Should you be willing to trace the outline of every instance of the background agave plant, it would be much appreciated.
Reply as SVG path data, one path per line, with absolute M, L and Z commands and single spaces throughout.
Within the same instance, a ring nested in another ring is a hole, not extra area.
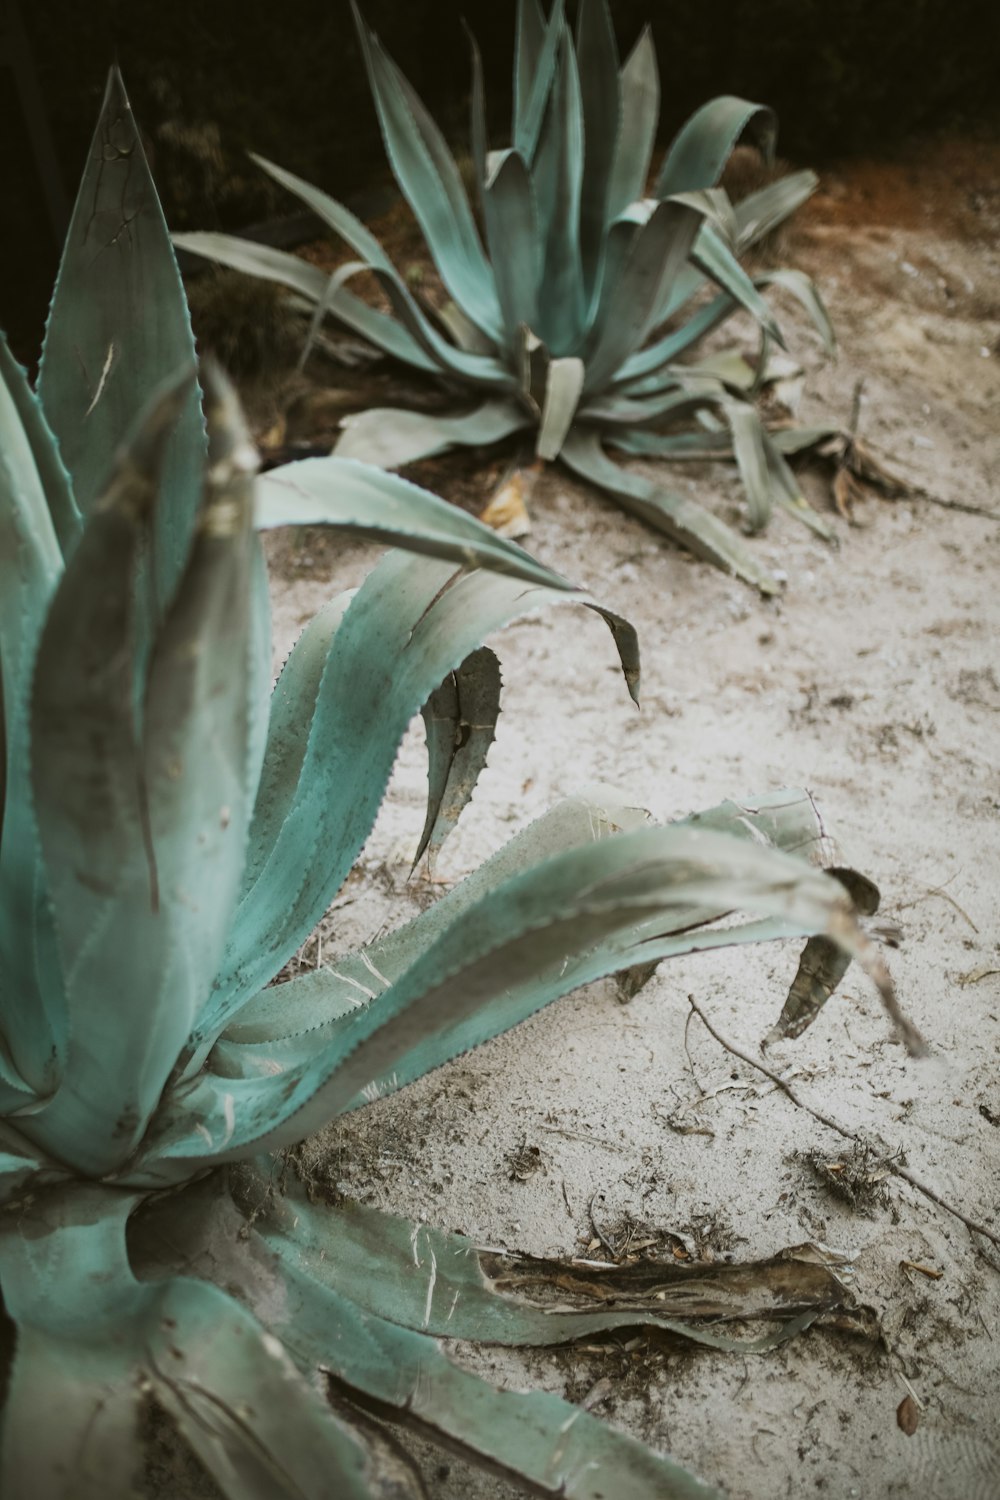
M 609 790 L 562 803 L 411 924 L 314 972 L 270 985 L 324 912 L 368 834 L 408 719 L 425 705 L 430 756 L 428 842 L 439 841 L 467 798 L 485 748 L 455 731 L 497 713 L 498 674 L 479 638 L 515 614 L 561 598 L 594 604 L 510 543 L 401 479 L 333 458 L 291 465 L 254 484 L 254 455 L 229 388 L 205 370 L 204 422 L 180 282 L 120 78 L 112 74 L 51 308 L 37 395 L 0 343 L 0 637 L 4 750 L 0 812 L 0 1289 L 17 1333 L 0 1436 L 0 1490 L 12 1500 L 100 1500 L 132 1493 L 142 1459 L 140 1412 L 156 1406 L 231 1497 L 417 1495 L 408 1470 L 334 1413 L 313 1380 L 320 1363 L 333 1383 L 525 1477 L 540 1493 L 597 1500 L 612 1479 L 618 1497 L 706 1495 L 679 1466 L 551 1396 L 500 1393 L 447 1361 L 434 1335 L 551 1343 L 661 1316 L 630 1311 L 552 1317 L 494 1290 L 467 1241 L 363 1209 L 319 1210 L 276 1189 L 271 1153 L 501 1031 L 587 979 L 704 947 L 813 933 L 801 967 L 817 1004 L 856 954 L 891 1000 L 891 986 L 855 918 L 878 898 L 861 876 L 815 868 L 834 858 L 810 797 L 788 792 L 659 828 Z M 352 599 L 333 599 L 304 631 L 271 692 L 268 597 L 256 527 L 323 522 L 398 542 Z M 638 675 L 633 632 L 604 610 L 633 692 Z
M 481 63 L 473 44 L 472 157 L 486 250 L 458 168 L 442 135 L 407 80 L 354 10 L 371 86 L 391 169 L 418 222 L 450 300 L 440 314 L 420 303 L 374 237 L 348 209 L 292 174 L 258 157 L 261 166 L 340 235 L 359 256 L 331 276 L 285 253 L 217 233 L 184 234 L 177 243 L 229 266 L 283 282 L 317 305 L 317 322 L 327 312 L 386 353 L 448 384 L 480 393 L 480 405 L 456 417 L 380 408 L 350 418 L 336 452 L 393 467 L 459 444 L 483 445 L 534 427 L 539 457 L 557 459 L 701 556 L 772 593 L 778 583 L 734 530 L 695 503 L 611 462 L 604 448 L 661 458 L 736 457 L 745 485 L 748 529 L 758 530 L 777 503 L 829 539 L 830 526 L 807 505 L 784 455 L 802 447 L 794 433 L 767 433 L 752 401 L 766 373 L 769 345 L 782 339 L 764 292 L 778 287 L 799 298 L 832 350 L 834 334 L 815 286 L 798 270 L 770 270 L 750 277 L 737 258 L 802 204 L 817 184 L 813 172 L 797 172 L 732 204 L 716 185 L 734 145 L 751 128 L 771 160 L 777 125 L 769 109 L 728 95 L 711 100 L 690 119 L 673 142 L 646 196 L 659 109 L 659 84 L 651 33 L 646 29 L 621 68 L 606 0 L 581 0 L 575 44 L 559 0 L 546 21 L 537 0 L 519 0 L 511 146 L 488 151 Z M 681 363 L 707 334 L 741 309 L 754 317 L 762 335 L 755 369 L 740 357 Z M 352 276 L 372 270 L 391 304 L 391 314 L 374 310 L 347 289 Z M 662 430 L 695 415 L 695 430 Z

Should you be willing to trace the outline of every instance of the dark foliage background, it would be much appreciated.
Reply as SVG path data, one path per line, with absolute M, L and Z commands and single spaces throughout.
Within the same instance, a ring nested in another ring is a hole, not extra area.
M 16 0 L 67 196 L 74 192 L 111 59 L 117 56 L 148 143 L 171 226 L 236 228 L 286 211 L 244 155 L 248 145 L 344 197 L 385 178 L 380 142 L 346 0 L 70 0 Z M 780 113 L 780 152 L 795 162 L 818 164 L 849 153 L 887 150 L 912 133 L 952 121 L 975 122 L 995 108 L 995 78 L 1000 56 L 999 0 L 637 0 L 611 0 L 621 47 L 626 51 L 647 19 L 654 27 L 663 88 L 662 131 L 668 137 L 694 108 L 712 93 L 733 92 L 770 103 Z M 365 13 L 455 141 L 465 142 L 469 63 L 462 17 L 473 27 L 484 53 L 492 123 L 501 137 L 509 108 L 515 0 L 366 0 Z M 0 121 L 5 144 L 0 191 L 6 221 L 1 241 L 0 315 L 23 358 L 32 359 L 56 262 L 56 238 L 48 222 L 22 110 L 9 70 L 3 70 Z M 15 0 L 0 0 L 0 15 L 10 11 Z

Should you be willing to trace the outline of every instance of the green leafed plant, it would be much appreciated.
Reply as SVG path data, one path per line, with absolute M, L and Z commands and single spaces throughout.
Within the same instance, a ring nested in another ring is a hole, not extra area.
M 455 390 L 476 392 L 480 404 L 461 416 L 372 409 L 349 419 L 336 452 L 392 468 L 459 444 L 482 445 L 534 427 L 538 456 L 563 463 L 691 550 L 771 593 L 777 581 L 737 533 L 702 507 L 611 461 L 605 447 L 646 458 L 736 458 L 746 491 L 748 529 L 761 529 L 776 503 L 829 539 L 830 527 L 806 504 L 783 452 L 797 451 L 793 436 L 767 433 L 752 400 L 766 374 L 769 346 L 782 338 L 765 293 L 782 289 L 803 304 L 832 350 L 833 331 L 814 284 L 799 270 L 774 270 L 750 276 L 738 258 L 790 214 L 815 188 L 814 173 L 799 171 L 732 204 L 716 185 L 735 143 L 752 128 L 770 160 L 777 126 L 769 109 L 731 96 L 717 97 L 696 112 L 673 141 L 651 187 L 647 185 L 659 110 L 658 68 L 648 27 L 621 67 L 606 0 L 580 0 L 575 42 L 558 0 L 546 21 L 537 0 L 519 0 L 511 146 L 488 150 L 481 60 L 473 45 L 472 159 L 478 196 L 478 223 L 457 166 L 437 126 L 402 73 L 354 10 L 388 158 L 451 300 L 440 312 L 421 303 L 368 229 L 343 204 L 262 158 L 260 165 L 343 238 L 358 256 L 331 276 L 284 252 L 212 232 L 178 236 L 183 247 L 248 273 L 280 281 L 316 305 L 315 328 L 327 313 L 383 351 Z M 750 314 L 762 332 L 756 369 L 736 354 L 691 362 L 698 342 L 740 310 Z M 362 270 L 374 273 L 392 311 L 375 310 L 350 291 L 347 283 Z
M 493 1287 L 469 1242 L 366 1209 L 319 1209 L 270 1189 L 274 1152 L 509 1027 L 572 988 L 615 970 L 645 971 L 673 953 L 812 933 L 801 970 L 814 1009 L 855 954 L 891 999 L 889 981 L 857 925 L 878 898 L 861 876 L 822 873 L 832 854 L 810 797 L 791 791 L 659 828 L 607 789 L 560 804 L 409 925 L 310 973 L 271 984 L 328 908 L 372 826 L 405 727 L 423 706 L 428 723 L 430 809 L 423 843 L 438 843 L 467 799 L 486 749 L 462 728 L 495 720 L 500 676 L 480 639 L 515 615 L 561 599 L 594 604 L 509 542 L 399 478 L 333 458 L 291 465 L 255 482 L 253 452 L 229 388 L 207 370 L 200 401 L 181 286 L 120 78 L 112 76 L 77 206 L 48 325 L 37 396 L 0 343 L 0 642 L 4 748 L 0 840 L 0 1289 L 16 1334 L 0 1437 L 0 1489 L 6 1500 L 116 1500 L 139 1485 L 144 1411 L 156 1408 L 232 1500 L 418 1495 L 410 1468 L 330 1405 L 315 1376 L 321 1365 L 333 1393 L 397 1412 L 549 1496 L 690 1497 L 711 1493 L 672 1462 L 552 1396 L 499 1392 L 446 1360 L 436 1335 L 549 1344 L 636 1322 L 672 1327 L 717 1348 L 731 1341 L 663 1313 L 624 1309 L 553 1317 Z M 271 691 L 268 600 L 257 527 L 322 522 L 397 543 L 352 598 L 333 599 L 304 630 Z M 638 662 L 629 625 L 604 611 L 634 694 Z

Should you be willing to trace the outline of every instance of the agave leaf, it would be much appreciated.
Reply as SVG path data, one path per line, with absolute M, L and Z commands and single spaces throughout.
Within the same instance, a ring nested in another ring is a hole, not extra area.
M 712 187 L 717 181 L 735 145 L 749 125 L 753 125 L 766 161 L 773 160 L 777 131 L 777 121 L 771 109 L 727 94 L 711 100 L 693 114 L 672 142 L 657 179 L 654 196 L 663 198 L 675 193 Z
M 458 416 L 433 414 L 397 408 L 370 408 L 342 419 L 342 434 L 333 450 L 336 458 L 356 460 L 386 469 L 394 469 L 447 450 L 454 446 L 480 446 L 500 441 L 530 424 L 530 414 L 522 405 L 510 399 L 490 397 L 466 414 Z
M 580 237 L 580 217 L 584 158 L 583 111 L 576 59 L 567 28 L 563 25 L 559 58 L 543 123 L 532 173 L 542 250 L 542 275 L 538 298 L 537 334 L 555 357 L 574 353 L 585 309 Z
M 690 909 L 731 910 L 782 922 L 785 933 L 825 933 L 865 964 L 895 1019 L 899 1017 L 888 976 L 855 922 L 851 900 L 838 882 L 783 853 L 708 830 L 678 826 L 634 832 L 600 844 L 574 848 L 520 874 L 459 915 L 379 998 L 333 1026 L 325 1040 L 280 1072 L 282 1086 L 276 1090 L 274 1068 L 265 1079 L 213 1078 L 207 1074 L 164 1117 L 152 1136 L 143 1172 L 184 1165 L 189 1175 L 198 1159 L 236 1159 L 252 1148 L 272 1148 L 315 1129 L 330 1118 L 512 1026 L 572 987 L 657 957 L 661 931 L 670 952 Z M 727 927 L 717 941 L 741 942 L 746 935 Z
M 300 198 L 320 218 L 328 224 L 354 248 L 382 285 L 405 329 L 438 369 L 446 371 L 469 383 L 500 387 L 511 384 L 509 375 L 496 359 L 460 350 L 443 338 L 419 307 L 406 284 L 377 240 L 353 213 L 321 190 L 261 157 L 254 156 L 254 160 L 287 190 Z M 327 310 L 338 316 L 338 299 L 344 294 L 339 284 L 323 303 Z M 455 298 L 478 327 L 484 323 L 459 297 Z M 491 337 L 500 329 L 498 324 L 485 330 Z M 385 347 L 384 340 L 375 340 Z
M 488 647 L 481 647 L 460 664 L 431 696 L 422 711 L 428 748 L 428 804 L 424 827 L 413 862 L 415 867 L 427 849 L 433 856 L 443 844 L 470 799 L 493 742 L 500 709 L 501 675 L 498 658 Z
M 59 458 L 39 408 L 5 340 L 0 339 L 0 637 L 3 643 L 0 666 L 3 769 L 0 775 L 0 827 L 0 1050 L 11 1049 L 0 1061 L 0 1090 L 10 1109 L 52 1089 L 63 1037 L 61 995 L 55 959 L 55 944 L 30 791 L 29 679 L 41 624 L 62 568 L 60 544 L 49 507 L 47 482 L 58 484 Z
M 41 621 L 62 567 L 60 541 L 49 506 L 46 473 L 59 464 L 58 454 L 38 404 L 30 391 L 25 374 L 11 354 L 5 337 L 0 334 L 0 629 L 4 646 L 3 666 L 6 700 L 13 724 L 26 687 L 28 670 Z
M 595 786 L 558 803 L 411 922 L 379 938 L 359 952 L 339 957 L 336 967 L 302 975 L 250 998 L 230 1024 L 212 1055 L 212 1066 L 230 1077 L 256 1071 L 248 1049 L 263 1043 L 268 1047 L 308 1029 L 317 1030 L 382 992 L 463 912 L 509 878 L 552 853 L 610 836 L 614 832 L 646 826 L 649 816 L 612 787 Z
M 659 78 L 651 29 L 646 25 L 621 71 L 622 117 L 613 166 L 608 204 L 608 220 L 612 221 L 621 215 L 630 204 L 644 195 L 659 115 L 660 91 Z
M 746 196 L 734 208 L 737 230 L 737 248 L 742 251 L 758 242 L 785 220 L 812 195 L 819 183 L 817 175 L 809 169 L 788 175 Z
M 715 1267 L 636 1266 L 601 1275 L 604 1296 L 600 1310 L 568 1306 L 565 1290 L 560 1307 L 528 1301 L 501 1289 L 521 1273 L 526 1283 L 574 1277 L 584 1284 L 587 1271 L 557 1262 L 519 1257 L 509 1273 L 501 1263 L 488 1273 L 473 1240 L 354 1203 L 339 1211 L 312 1204 L 294 1184 L 281 1200 L 268 1193 L 268 1178 L 257 1177 L 245 1192 L 259 1237 L 288 1257 L 292 1245 L 314 1281 L 325 1284 L 369 1312 L 408 1329 L 440 1337 L 517 1347 L 550 1347 L 615 1329 L 658 1327 L 698 1345 L 732 1353 L 762 1353 L 787 1340 L 823 1312 L 845 1304 L 846 1289 L 827 1266 L 780 1259 Z M 705 1319 L 779 1318 L 785 1320 L 777 1331 L 752 1340 L 732 1339 L 694 1322 Z M 655 1277 L 656 1301 L 643 1289 Z
M 710 1500 L 718 1494 L 671 1461 L 551 1394 L 500 1391 L 449 1362 L 433 1339 L 397 1326 L 358 1307 L 316 1277 L 293 1241 L 274 1233 L 265 1243 L 276 1254 L 282 1294 L 273 1299 L 282 1331 L 302 1364 L 322 1364 L 337 1388 L 349 1395 L 359 1393 L 469 1455 L 528 1481 L 535 1493 L 567 1500 L 607 1500 L 607 1475 L 614 1474 L 614 1500 Z
M 550 361 L 547 371 L 544 400 L 536 445 L 537 456 L 544 460 L 551 460 L 557 457 L 575 417 L 585 382 L 586 370 L 583 360 L 572 356 Z
M 4 1418 L 0 1480 L 10 1500 L 72 1500 L 130 1493 L 143 1454 L 136 1427 L 140 1404 L 149 1392 L 166 1409 L 230 1500 L 274 1500 L 275 1495 L 329 1496 L 331 1479 L 349 1500 L 370 1500 L 363 1480 L 365 1456 L 357 1441 L 340 1426 L 281 1349 L 248 1314 L 215 1287 L 179 1278 L 146 1287 L 135 1282 L 126 1251 L 125 1225 L 136 1198 L 111 1190 L 76 1185 L 37 1196 L 6 1220 L 0 1239 L 0 1265 L 7 1308 L 18 1325 L 18 1344 Z M 52 1401 L 59 1401 L 59 1423 L 51 1424 Z
M 788 292 L 797 299 L 808 315 L 821 336 L 826 352 L 832 356 L 837 352 L 836 335 L 827 309 L 815 283 L 806 273 L 793 269 L 779 269 L 757 274 L 754 279 L 756 286 L 776 286 Z
M 581 189 L 580 218 L 580 237 L 585 298 L 589 301 L 601 278 L 607 226 L 613 216 L 610 212 L 612 180 L 622 119 L 622 94 L 616 38 L 606 0 L 581 0 L 577 15 L 576 55 L 578 61 L 583 118 L 584 168 Z
M 514 147 L 528 164 L 533 163 L 546 111 L 549 105 L 559 64 L 559 48 L 565 37 L 564 0 L 555 0 L 549 19 L 545 20 L 537 0 L 519 0 L 515 62 L 513 138 Z
M 358 1436 L 334 1417 L 320 1394 L 299 1374 L 285 1350 L 247 1312 L 216 1287 L 195 1280 L 176 1278 L 156 1293 L 159 1317 L 158 1337 L 150 1342 L 151 1385 L 155 1396 L 229 1500 L 275 1500 L 279 1496 L 302 1496 L 304 1500 L 327 1500 L 332 1492 L 349 1500 L 372 1500 L 366 1478 L 367 1458 Z
M 212 1067 L 227 1078 L 273 1077 L 288 1067 L 306 1063 L 315 1046 L 345 1032 L 351 1012 L 368 1000 L 374 1005 L 460 916 L 479 903 L 488 904 L 505 881 L 557 852 L 595 842 L 615 831 L 642 828 L 649 819 L 610 788 L 597 787 L 554 808 L 411 923 L 354 954 L 338 957 L 336 967 L 304 975 L 255 998 L 244 1007 L 212 1054 Z M 436 1043 L 423 1043 L 395 1064 L 391 1074 L 375 1079 L 369 1093 L 390 1092 L 523 1019 L 540 1005 L 574 987 L 617 970 L 644 968 L 644 982 L 663 959 L 748 942 L 773 941 L 796 936 L 799 931 L 782 916 L 720 927 L 710 925 L 731 914 L 716 903 L 676 907 L 669 916 L 642 917 L 606 942 L 562 959 L 552 972 L 539 971 L 536 985 L 509 994 Z M 710 829 L 751 844 L 790 852 L 819 868 L 830 868 L 863 913 L 875 910 L 879 892 L 844 864 L 808 792 L 787 790 L 744 804 L 727 802 L 671 826 L 675 828 Z M 845 969 L 830 977 L 830 993 Z M 814 938 L 802 958 L 807 967 L 810 945 L 827 939 Z M 793 985 L 789 1005 L 798 993 Z
M 516 150 L 500 153 L 495 169 L 484 185 L 483 206 L 486 231 L 507 338 L 507 350 L 513 355 L 518 330 L 523 326 L 534 327 L 538 317 L 538 295 L 542 264 L 537 212 L 533 184 L 524 160 Z
M 445 286 L 467 315 L 495 341 L 500 335 L 500 314 L 491 269 L 482 249 L 461 177 L 443 136 L 408 81 L 369 30 L 352 0 L 352 8 L 389 162 L 397 182 L 413 210 Z
M 328 656 L 312 717 L 307 750 L 295 798 L 263 870 L 241 899 L 211 1008 L 199 1030 L 195 1047 L 215 1038 L 230 1013 L 277 972 L 313 928 L 347 874 L 372 825 L 404 730 L 448 671 L 458 666 L 488 633 L 514 617 L 563 596 L 590 601 L 569 591 L 559 579 L 548 587 L 529 590 L 517 579 L 452 569 L 448 564 L 391 553 L 373 572 L 353 600 L 336 634 L 336 648 Z M 636 665 L 635 637 L 628 624 L 600 609 L 612 629 L 629 679 Z
M 391 356 L 428 373 L 439 373 L 439 365 L 394 317 L 370 307 L 316 267 L 294 255 L 230 235 L 206 231 L 174 235 L 174 242 L 179 248 L 252 276 L 286 285 Z
M 4 1411 L 0 1453 L 0 1485 L 10 1500 L 105 1500 L 110 1495 L 134 1495 L 145 1455 L 138 1431 L 139 1392 L 120 1350 L 56 1338 L 33 1327 L 20 1327 Z
M 765 452 L 771 480 L 771 493 L 774 503 L 801 522 L 826 541 L 837 544 L 838 540 L 834 527 L 826 518 L 815 511 L 803 494 L 793 471 L 774 442 L 772 434 L 765 431 L 763 435 Z
M 597 432 L 583 430 L 569 435 L 559 455 L 567 467 L 616 498 L 623 507 L 671 537 L 692 552 L 754 585 L 765 595 L 778 593 L 778 582 L 733 530 L 709 512 L 684 497 L 673 494 L 641 475 L 627 471 L 609 460 L 603 452 Z
M 737 304 L 727 293 L 722 293 L 701 308 L 674 331 L 628 357 L 616 371 L 612 384 L 613 388 L 626 390 L 638 395 L 644 388 L 643 383 L 665 367 L 677 360 L 680 355 L 723 322 L 736 310 Z M 659 389 L 655 381 L 650 388 Z
M 50 311 L 40 365 L 38 394 L 72 480 L 77 508 L 88 515 L 106 483 L 111 459 L 155 392 L 177 369 L 195 364 L 195 353 L 185 296 L 156 192 L 120 74 L 112 68 L 69 231 Z M 197 388 L 191 384 L 165 454 L 162 483 L 169 500 L 158 512 L 154 535 L 153 573 L 158 613 L 167 605 L 181 572 L 198 499 L 205 448 Z
M 66 984 L 70 1030 L 65 1071 L 56 1095 L 30 1122 L 29 1133 L 87 1171 L 104 1172 L 127 1156 L 140 1136 L 201 1005 L 222 949 L 242 870 L 247 819 L 248 631 L 252 450 L 225 397 L 209 383 L 211 434 L 207 495 L 191 557 L 150 659 L 141 742 L 132 709 L 133 581 L 136 557 L 159 495 L 160 467 L 171 426 L 191 387 L 188 380 L 160 400 L 143 423 L 91 518 L 54 598 L 40 643 L 32 701 L 33 787 Z M 143 1025 L 134 1024 L 136 1003 L 144 1005 Z
M 26 375 L 12 355 L 5 336 L 0 329 L 0 376 L 4 389 L 2 395 L 4 440 L 0 447 L 5 452 L 10 448 L 6 462 L 19 468 L 22 482 L 34 489 L 34 482 L 23 445 L 26 441 L 63 557 L 67 556 L 78 538 L 81 522 L 69 473 L 62 460 L 57 443 L 39 400 L 31 390 Z M 19 425 L 20 437 L 14 434 Z
M 256 487 L 256 523 L 259 529 L 326 524 L 405 547 L 409 551 L 451 560 L 470 568 L 485 567 L 531 583 L 573 590 L 573 585 L 557 576 L 514 543 L 503 538 L 466 513 L 397 476 L 351 460 L 329 457 L 303 460 L 276 468 L 258 479 Z
M 637 228 L 618 274 L 608 278 L 595 321 L 591 344 L 587 357 L 586 388 L 590 391 L 599 391 L 629 355 L 641 345 L 652 328 L 664 288 L 671 283 L 687 259 L 702 222 L 702 216 L 693 205 L 668 202 L 658 204 L 646 223 Z
M 690 258 L 704 273 L 756 319 L 774 341 L 784 348 L 785 342 L 768 304 L 761 296 L 753 282 L 734 257 L 712 225 L 704 224 L 695 244 Z

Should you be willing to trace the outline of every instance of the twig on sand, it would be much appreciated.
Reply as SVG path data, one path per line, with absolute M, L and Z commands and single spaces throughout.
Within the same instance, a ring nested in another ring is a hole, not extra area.
M 804 1110 L 819 1122 L 845 1138 L 863 1146 L 867 1143 L 861 1134 L 851 1130 L 801 1099 L 791 1085 L 775 1072 L 721 1035 L 692 996 L 688 994 L 688 1001 L 692 1011 L 697 1015 L 710 1033 L 723 1049 L 764 1075 L 782 1090 L 795 1106 Z M 971 1232 L 982 1236 L 1000 1248 L 1000 1235 L 965 1214 L 953 1204 L 915 1177 L 907 1168 L 890 1156 L 883 1163 L 889 1170 L 931 1201 L 961 1221 Z

